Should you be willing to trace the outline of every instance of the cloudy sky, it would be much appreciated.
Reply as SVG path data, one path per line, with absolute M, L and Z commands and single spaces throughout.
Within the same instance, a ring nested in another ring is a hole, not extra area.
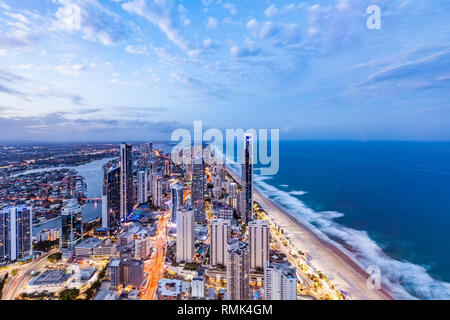
M 192 127 L 194 120 L 202 120 L 206 128 L 279 128 L 283 139 L 351 139 L 450 140 L 450 1 L 396 0 L 188 0 L 0 0 L 0 139 L 55 140 L 145 140 L 169 139 L 173 129 Z M 368 30 L 366 23 L 368 6 L 374 4 L 381 8 L 382 30 Z

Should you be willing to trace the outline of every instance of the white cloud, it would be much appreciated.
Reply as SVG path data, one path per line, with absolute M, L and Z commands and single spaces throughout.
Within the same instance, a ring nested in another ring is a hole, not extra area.
M 279 10 L 274 4 L 270 5 L 265 11 L 265 15 L 270 18 L 277 14 Z
M 171 41 L 185 51 L 190 51 L 190 43 L 182 36 L 173 19 L 173 8 L 172 1 L 168 0 L 155 0 L 151 1 L 139 0 L 133 0 L 122 4 L 122 8 L 127 12 L 134 13 L 145 18 L 151 23 L 157 26 L 167 37 Z
M 101 43 L 108 46 L 116 44 L 126 31 L 127 27 L 119 16 L 105 7 L 96 0 L 54 0 L 57 4 L 61 5 L 55 13 L 55 19 L 53 23 L 53 29 L 70 33 L 81 32 L 84 39 Z
M 217 28 L 218 24 L 218 20 L 212 17 L 208 17 L 207 21 L 207 25 L 206 25 L 208 29 L 213 29 Z
M 127 45 L 125 49 L 126 52 L 133 54 L 143 54 L 147 53 L 147 47 L 145 46 L 141 46 Z
M 54 70 L 63 75 L 71 76 L 75 76 L 79 75 L 81 71 L 86 70 L 87 68 L 85 65 L 81 64 L 75 64 L 73 65 L 60 65 L 55 67 Z

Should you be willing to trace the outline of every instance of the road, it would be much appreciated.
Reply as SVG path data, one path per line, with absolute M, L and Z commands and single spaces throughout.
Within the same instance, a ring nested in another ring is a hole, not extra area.
M 28 283 L 31 279 L 30 271 L 39 271 L 45 266 L 47 262 L 47 258 L 50 254 L 54 253 L 58 250 L 55 249 L 45 254 L 38 259 L 30 263 L 16 267 L 20 271 L 11 281 L 11 274 L 8 281 L 3 290 L 3 295 L 2 300 L 13 300 L 19 295 L 21 291 Z
M 145 268 L 145 272 L 147 273 L 148 277 L 147 287 L 145 293 L 142 298 L 142 300 L 156 300 L 156 291 L 158 287 L 158 281 L 162 278 L 163 274 L 164 265 L 166 252 L 167 234 L 168 230 L 167 228 L 169 215 L 170 211 L 166 211 L 166 212 L 160 219 L 158 226 L 157 233 L 157 237 L 154 245 L 156 252 L 154 256 L 146 263 Z

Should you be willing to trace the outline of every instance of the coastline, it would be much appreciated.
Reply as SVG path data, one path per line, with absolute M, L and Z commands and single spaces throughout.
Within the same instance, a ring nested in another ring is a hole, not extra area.
M 282 227 L 289 236 L 291 241 L 295 247 L 309 253 L 312 257 L 312 264 L 319 270 L 324 273 L 333 285 L 349 294 L 353 300 L 394 300 L 394 298 L 384 286 L 379 290 L 372 290 L 367 287 L 366 282 L 369 276 L 365 270 L 349 256 L 331 243 L 320 238 L 308 227 L 302 223 L 279 205 L 263 196 L 259 191 L 254 190 L 254 199 L 267 214 Z M 241 183 L 240 177 L 227 166 L 226 169 L 228 174 L 236 181 Z

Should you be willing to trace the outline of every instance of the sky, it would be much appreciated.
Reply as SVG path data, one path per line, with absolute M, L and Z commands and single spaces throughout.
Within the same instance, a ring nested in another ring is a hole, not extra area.
M 280 129 L 280 139 L 324 140 L 450 140 L 450 1 L 396 0 L 317 0 L 310 1 L 282 0 L 44 0 L 0 0 L 0 140 L 81 141 L 129 140 L 133 141 L 168 140 L 175 129 L 192 127 L 195 120 L 202 121 L 205 128 L 232 129 Z M 381 8 L 381 29 L 369 29 L 366 22 L 370 15 L 366 11 L 371 4 Z

